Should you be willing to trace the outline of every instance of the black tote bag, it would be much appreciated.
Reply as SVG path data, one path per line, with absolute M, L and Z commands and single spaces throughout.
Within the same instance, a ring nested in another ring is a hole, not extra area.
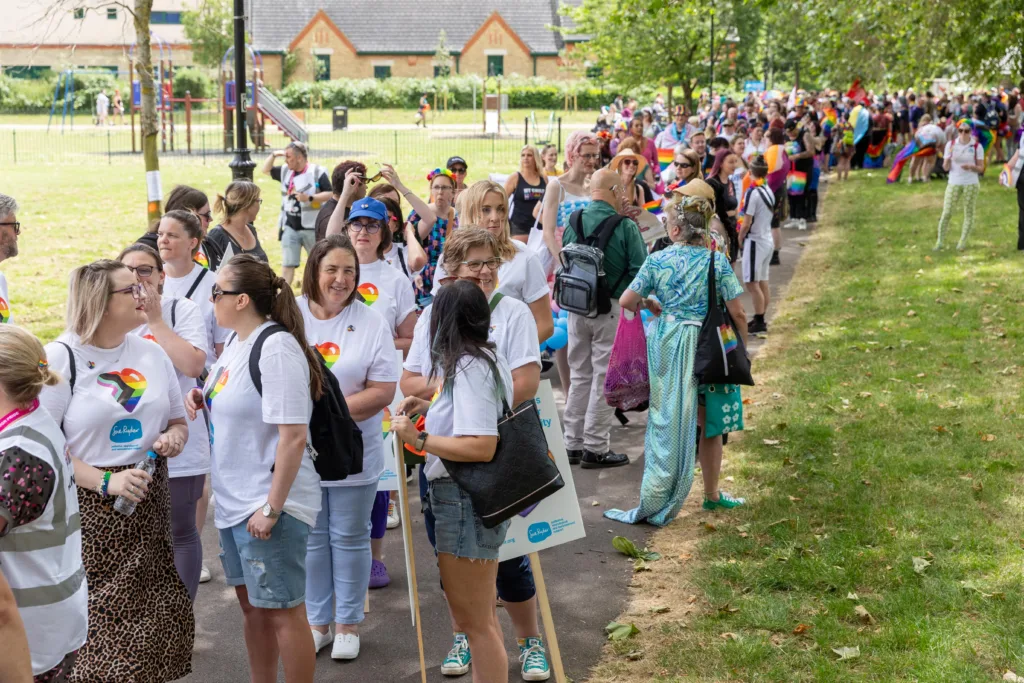
M 720 306 L 716 285 L 714 252 L 712 251 L 708 275 L 708 310 L 700 331 L 694 365 L 694 375 L 699 384 L 732 384 L 753 386 L 750 363 L 742 338 L 736 329 L 733 321 L 727 310 Z

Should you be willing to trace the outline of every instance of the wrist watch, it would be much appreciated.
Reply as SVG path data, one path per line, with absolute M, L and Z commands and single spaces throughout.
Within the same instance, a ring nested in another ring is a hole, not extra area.
M 266 518 L 273 519 L 278 519 L 280 515 L 280 512 L 274 510 L 269 501 L 264 504 L 262 508 L 262 513 Z
M 413 446 L 416 451 L 423 451 L 424 449 L 427 438 L 430 435 L 425 431 L 420 431 L 418 437 Z

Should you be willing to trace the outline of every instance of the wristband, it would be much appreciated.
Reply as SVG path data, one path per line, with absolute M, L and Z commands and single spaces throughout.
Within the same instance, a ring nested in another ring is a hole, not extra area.
M 102 497 L 106 497 L 109 495 L 108 490 L 110 481 L 113 474 L 109 471 L 105 471 L 103 474 L 103 478 L 100 487 L 100 494 Z

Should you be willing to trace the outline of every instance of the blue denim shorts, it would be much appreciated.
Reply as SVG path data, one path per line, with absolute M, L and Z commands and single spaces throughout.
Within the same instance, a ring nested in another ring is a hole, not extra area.
M 305 600 L 306 578 L 305 566 L 307 543 L 310 527 L 303 522 L 283 512 L 272 530 L 270 539 L 263 540 L 254 538 L 247 530 L 247 520 L 231 528 L 219 530 L 221 551 L 220 556 L 228 586 L 246 586 L 250 604 L 255 607 L 269 609 L 288 609 L 303 604 Z
M 305 249 L 308 255 L 315 244 L 315 231 L 312 229 L 304 229 L 300 231 L 296 231 L 290 227 L 284 226 L 281 240 L 282 244 L 282 263 L 283 267 L 299 267 L 301 255 L 301 250 Z
M 493 561 L 498 560 L 499 550 L 505 539 L 510 521 L 506 521 L 491 529 L 485 528 L 480 518 L 475 512 L 469 495 L 451 478 L 445 477 L 430 482 L 424 507 L 432 513 L 434 518 L 435 548 L 438 553 L 447 553 L 459 558 Z

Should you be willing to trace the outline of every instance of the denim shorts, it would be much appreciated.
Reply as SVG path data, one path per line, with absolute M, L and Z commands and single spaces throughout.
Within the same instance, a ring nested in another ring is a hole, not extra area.
M 493 561 L 498 560 L 499 550 L 503 544 L 510 521 L 506 521 L 491 529 L 485 528 L 480 518 L 475 512 L 469 495 L 451 478 L 446 477 L 429 482 L 425 507 L 433 514 L 435 521 L 435 548 L 438 553 L 447 553 L 459 558 Z
M 310 527 L 303 522 L 283 512 L 273 528 L 269 539 L 263 540 L 254 538 L 247 530 L 247 520 L 233 527 L 219 530 L 221 551 L 220 556 L 228 586 L 246 586 L 250 604 L 255 607 L 269 609 L 288 609 L 303 604 L 305 600 L 306 578 L 305 564 L 308 538 Z
M 282 236 L 282 267 L 298 267 L 300 263 L 301 251 L 304 247 L 308 255 L 315 244 L 315 229 L 294 230 L 292 227 L 284 226 Z

